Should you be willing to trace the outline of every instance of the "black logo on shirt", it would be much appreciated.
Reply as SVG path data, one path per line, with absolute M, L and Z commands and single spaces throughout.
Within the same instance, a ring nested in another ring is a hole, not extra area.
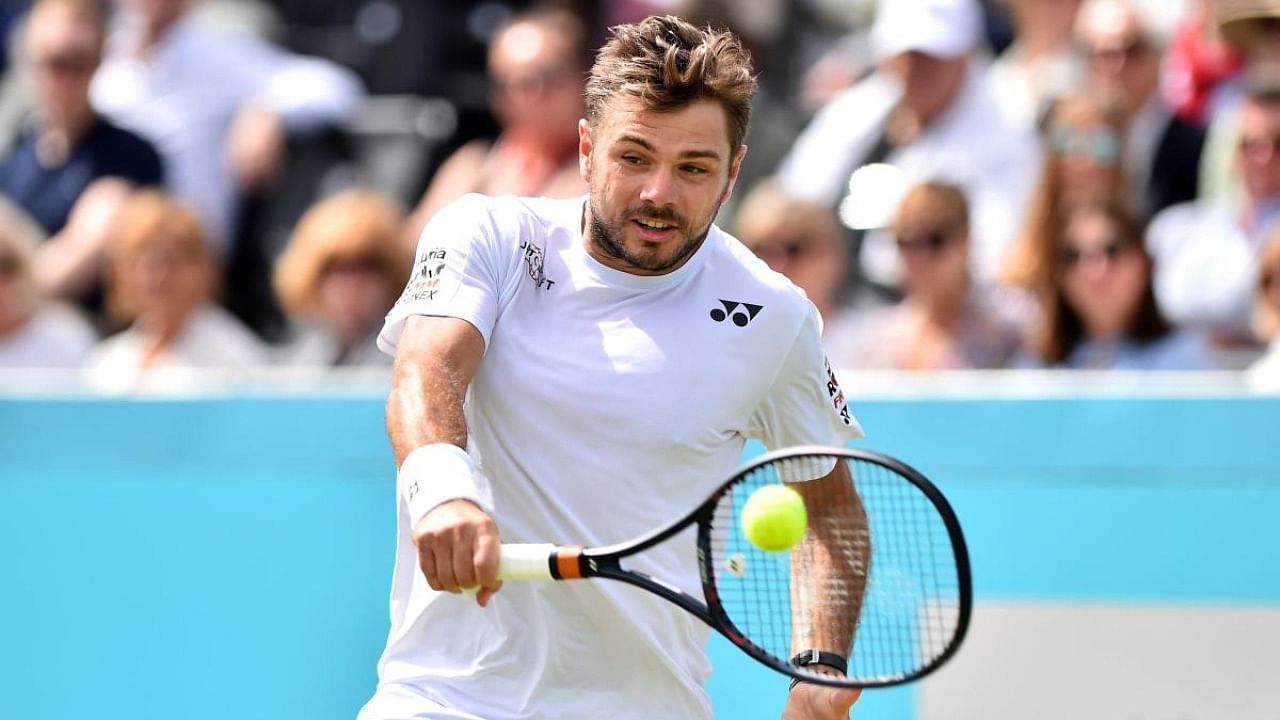
M 721 307 L 714 308 L 710 312 L 711 319 L 716 322 L 722 322 L 729 318 L 737 327 L 744 327 L 755 318 L 763 308 L 761 305 L 729 300 L 720 299 Z
M 520 245 L 529 277 L 535 282 L 535 287 L 548 290 L 557 282 L 546 278 L 544 267 L 544 250 L 528 241 L 522 241 Z

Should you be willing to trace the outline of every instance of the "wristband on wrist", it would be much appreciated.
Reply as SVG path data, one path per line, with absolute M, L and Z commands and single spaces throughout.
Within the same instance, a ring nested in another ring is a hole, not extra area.
M 415 525 L 423 516 L 442 503 L 457 499 L 464 499 L 486 509 L 477 480 L 478 468 L 476 462 L 464 449 L 449 443 L 434 443 L 417 448 L 408 455 L 400 466 L 397 478 L 398 491 L 407 503 L 411 524 Z
M 821 665 L 837 671 L 842 675 L 847 674 L 847 659 L 840 655 L 815 649 L 809 649 L 801 652 L 791 658 L 791 664 L 805 668 L 812 665 Z M 793 677 L 788 690 L 794 689 L 802 680 Z

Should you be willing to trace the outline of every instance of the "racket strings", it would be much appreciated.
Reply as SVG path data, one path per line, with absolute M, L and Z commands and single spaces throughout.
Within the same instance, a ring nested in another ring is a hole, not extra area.
M 718 503 L 710 529 L 711 563 L 716 592 L 726 617 L 742 635 L 770 655 L 785 661 L 799 650 L 813 648 L 841 652 L 849 658 L 849 678 L 861 683 L 883 682 L 911 675 L 936 660 L 950 645 L 957 633 L 960 587 L 950 535 L 942 517 L 928 496 L 895 470 L 864 460 L 833 456 L 790 456 L 760 467 L 741 477 Z M 756 489 L 781 482 L 792 484 L 803 496 L 810 522 L 804 538 L 787 552 L 765 552 L 748 541 L 740 522 L 742 506 Z M 843 463 L 853 482 L 814 481 L 829 474 L 838 463 Z

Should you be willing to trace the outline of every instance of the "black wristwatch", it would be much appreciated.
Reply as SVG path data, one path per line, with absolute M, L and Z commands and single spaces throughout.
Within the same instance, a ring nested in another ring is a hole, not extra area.
M 840 655 L 815 649 L 809 649 L 801 652 L 791 658 L 791 664 L 801 667 L 806 667 L 812 665 L 822 665 L 836 670 L 843 674 L 847 674 L 847 659 Z M 794 688 L 801 680 L 793 677 L 789 690 Z

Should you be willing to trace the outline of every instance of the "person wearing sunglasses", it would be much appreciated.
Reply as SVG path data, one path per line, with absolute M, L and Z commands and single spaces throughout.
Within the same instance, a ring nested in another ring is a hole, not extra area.
M 1062 210 L 1063 231 L 1057 245 L 1048 249 L 1043 272 L 1033 288 L 1040 306 L 1030 337 L 1030 356 L 1026 364 L 1074 369 L 1181 370 L 1208 368 L 1210 364 L 1202 339 L 1195 334 L 1176 330 L 1159 311 L 1151 283 L 1151 260 L 1143 248 L 1141 227 L 1119 202 L 1093 199 L 1071 205 Z
M 0 197 L 0 368 L 76 368 L 82 363 L 96 340 L 96 336 L 88 323 L 72 308 L 46 299 L 35 277 L 34 262 L 41 235 L 39 227 L 17 207 Z
M 1026 289 L 1045 271 L 1042 265 L 1047 253 L 1046 248 L 1054 245 L 1063 225 L 1059 210 L 1066 204 L 1093 198 L 1124 198 L 1127 178 L 1121 160 L 1124 154 L 1123 113 L 1111 100 L 1095 93 L 1086 92 L 1066 96 L 1053 104 L 1044 122 L 1045 149 L 1040 180 L 1033 192 L 1026 222 L 1018 239 L 1004 258 L 1001 281 L 1007 288 Z
M 1258 271 L 1254 294 L 1252 323 L 1254 332 L 1260 341 L 1267 344 L 1267 352 L 1250 365 L 1247 375 L 1248 384 L 1257 391 L 1280 392 L 1280 231 L 1273 231 L 1260 254 Z
M 997 317 L 984 293 L 978 289 L 971 277 L 969 254 L 971 245 L 969 204 L 960 187 L 930 180 L 907 190 L 891 227 L 901 267 L 903 299 L 895 304 L 864 313 L 846 366 L 874 369 L 934 370 L 1004 367 L 1013 357 L 1021 342 L 1017 327 Z
M 871 299 L 856 294 L 856 290 L 845 283 L 850 261 L 848 249 L 835 212 L 826 205 L 790 196 L 772 177 L 755 184 L 745 196 L 735 214 L 733 226 L 735 236 L 773 270 L 785 276 L 801 289 L 814 304 L 823 320 L 822 340 L 829 359 L 839 368 L 848 363 L 857 313 Z
M 100 264 L 107 222 L 94 219 L 109 217 L 132 188 L 159 185 L 164 179 L 161 159 L 151 143 L 99 116 L 90 103 L 90 82 L 102 58 L 106 20 L 102 0 L 40 0 L 31 9 L 20 41 L 22 69 L 30 81 L 34 108 L 23 130 L 0 160 L 0 190 L 37 221 L 50 239 L 38 248 L 35 268 L 37 277 L 48 293 L 81 302 L 86 308 L 96 311 L 100 304 Z
M 1246 93 L 1237 110 L 1238 135 L 1233 151 L 1242 191 L 1238 197 L 1206 198 L 1169 208 L 1153 218 L 1145 241 L 1155 261 L 1154 288 L 1161 307 L 1173 322 L 1206 330 L 1211 336 L 1215 347 L 1234 357 L 1255 344 L 1250 327 L 1250 315 L 1259 251 L 1272 225 L 1280 220 L 1280 66 L 1252 67 L 1245 82 Z
M 1192 200 L 1197 196 L 1200 160 L 1206 134 L 1202 127 L 1176 117 L 1160 92 L 1161 65 L 1165 50 L 1163 40 L 1133 0 L 1086 0 L 1077 18 L 1074 38 L 1086 65 L 1086 81 L 1089 89 L 1116 104 L 1122 115 L 1123 154 L 1120 161 L 1125 168 L 1127 203 L 1145 219 L 1171 205 Z
M 584 112 L 583 95 L 587 66 L 587 30 L 581 18 L 568 9 L 539 8 L 512 17 L 495 34 L 489 48 L 490 104 L 501 131 L 495 140 L 476 140 L 461 147 L 442 164 L 406 224 L 406 244 L 411 250 L 416 244 L 421 231 L 440 208 L 472 191 L 489 195 L 526 195 L 567 198 L 586 192 L 578 167 L 576 123 Z

